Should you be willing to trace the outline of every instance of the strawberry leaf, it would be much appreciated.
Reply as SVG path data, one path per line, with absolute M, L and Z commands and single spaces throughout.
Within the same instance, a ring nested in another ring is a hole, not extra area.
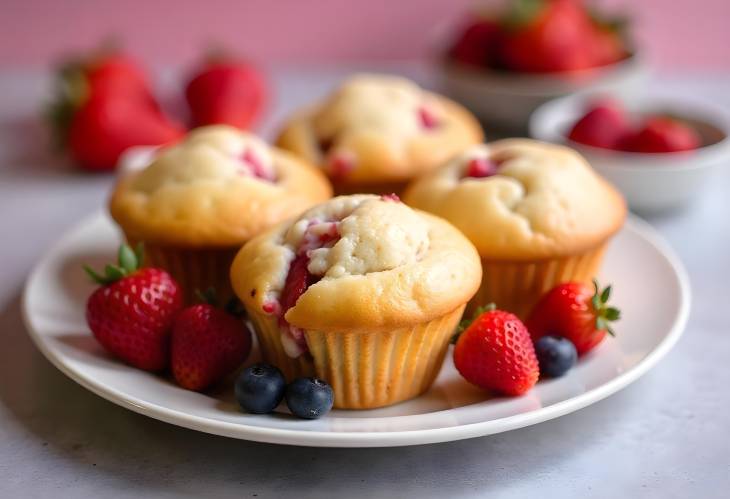
M 144 260 L 144 242 L 140 242 L 135 246 L 134 251 L 137 261 L 137 268 L 138 268 L 142 267 Z
M 105 277 L 109 282 L 113 282 L 122 278 L 125 277 L 126 273 L 124 269 L 116 265 L 108 264 L 105 267 Z
M 95 283 L 102 285 L 108 284 L 109 282 L 105 276 L 100 275 L 90 267 L 87 265 L 83 265 L 84 270 L 91 279 Z
M 130 274 L 137 270 L 138 266 L 138 260 L 136 255 L 132 248 L 126 244 L 122 244 L 119 249 L 118 258 L 119 266 L 124 270 L 126 274 Z
M 612 307 L 610 307 L 606 309 L 605 314 L 605 318 L 609 321 L 615 321 L 620 319 L 620 310 L 617 310 L 619 309 Z
M 610 297 L 611 291 L 611 287 L 610 285 L 605 288 L 601 294 L 600 300 L 603 304 L 607 303 Z

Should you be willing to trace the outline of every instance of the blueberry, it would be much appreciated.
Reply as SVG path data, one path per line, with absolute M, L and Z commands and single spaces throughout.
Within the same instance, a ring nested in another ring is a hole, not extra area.
M 282 400 L 286 387 L 285 379 L 279 368 L 266 364 L 255 364 L 242 371 L 235 384 L 235 393 L 237 401 L 244 410 L 256 414 L 264 414 L 272 412 Z
M 287 386 L 285 397 L 288 407 L 293 414 L 301 418 L 308 419 L 316 419 L 327 413 L 332 408 L 334 396 L 332 389 L 329 384 L 322 380 L 317 378 L 298 378 Z
M 574 366 L 577 360 L 577 353 L 575 347 L 571 341 L 565 338 L 554 336 L 542 336 L 535 344 L 535 351 L 538 359 L 541 375 L 554 378 L 561 376 Z

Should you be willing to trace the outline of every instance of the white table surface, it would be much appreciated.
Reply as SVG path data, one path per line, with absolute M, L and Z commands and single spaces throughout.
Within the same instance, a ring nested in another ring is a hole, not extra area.
M 112 177 L 77 173 L 47 151 L 45 135 L 37 119 L 39 105 L 47 94 L 47 75 L 36 71 L 0 71 L 0 498 L 38 497 L 282 497 L 313 498 L 336 497 L 497 497 L 501 498 L 628 497 L 686 498 L 728 497 L 730 484 L 730 329 L 727 314 L 730 283 L 730 165 L 725 165 L 702 199 L 684 211 L 648 220 L 668 239 L 684 261 L 692 282 L 693 304 L 687 332 L 672 352 L 653 370 L 624 391 L 579 412 L 532 427 L 493 436 L 450 443 L 391 449 L 312 449 L 252 443 L 213 436 L 171 426 L 122 409 L 84 390 L 53 368 L 32 345 L 22 325 L 19 308 L 22 285 L 31 267 L 47 247 L 75 222 L 104 203 Z M 289 108 L 329 89 L 346 68 L 280 69 L 272 74 L 277 100 L 263 131 L 269 133 Z M 657 85 L 700 96 L 730 108 L 730 75 L 678 76 L 660 79 Z M 397 65 L 390 69 L 404 70 L 427 83 L 433 81 L 427 68 Z

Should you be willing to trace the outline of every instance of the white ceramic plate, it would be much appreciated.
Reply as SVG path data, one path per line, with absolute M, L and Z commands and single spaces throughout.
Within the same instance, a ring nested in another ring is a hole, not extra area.
M 465 382 L 454 369 L 450 355 L 433 387 L 420 398 L 387 408 L 368 411 L 333 411 L 322 419 L 313 421 L 297 420 L 283 411 L 274 415 L 250 415 L 238 411 L 229 384 L 214 394 L 199 394 L 179 388 L 167 379 L 131 368 L 109 357 L 94 340 L 85 323 L 84 312 L 86 298 L 93 288 L 81 269 L 82 262 L 98 266 L 113 259 L 120 237 L 106 215 L 98 214 L 85 220 L 63 237 L 36 266 L 26 285 L 23 308 L 28 331 L 42 353 L 64 373 L 89 390 L 123 407 L 177 425 L 201 431 L 247 440 L 296 445 L 346 447 L 398 446 L 448 441 L 492 434 L 534 424 L 572 412 L 604 398 L 631 383 L 653 366 L 675 343 L 683 331 L 689 313 L 690 293 L 687 278 L 679 260 L 654 231 L 644 222 L 634 219 L 618 234 L 609 248 L 601 278 L 615 284 L 615 302 L 622 307 L 623 317 L 617 328 L 617 338 L 606 340 L 563 378 L 541 382 L 525 396 L 516 398 L 492 397 Z

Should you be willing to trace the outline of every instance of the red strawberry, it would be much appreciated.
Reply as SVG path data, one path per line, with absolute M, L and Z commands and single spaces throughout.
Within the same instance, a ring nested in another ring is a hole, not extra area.
M 188 82 L 186 89 L 186 97 L 191 113 L 194 126 L 213 124 L 226 124 L 245 129 L 249 128 L 261 113 L 266 99 L 265 83 L 259 72 L 251 65 L 243 61 L 227 60 L 219 60 L 208 63 Z
M 627 52 L 620 32 L 615 29 L 605 28 L 598 27 L 594 32 L 590 45 L 592 56 L 596 67 L 615 63 L 627 57 Z
M 72 157 L 84 168 L 95 171 L 113 169 L 120 155 L 127 147 L 139 145 L 160 145 L 180 137 L 184 132 L 182 128 L 165 117 L 153 96 L 144 73 L 135 63 L 123 55 L 116 52 L 104 52 L 77 61 L 73 61 L 62 68 L 56 84 L 56 98 L 50 110 L 50 116 L 60 143 L 69 147 Z
M 614 335 L 609 322 L 620 319 L 620 310 L 607 305 L 611 291 L 611 285 L 601 291 L 596 280 L 592 286 L 581 282 L 571 282 L 558 285 L 543 296 L 533 310 L 526 323 L 534 342 L 546 334 L 568 338 L 574 345 L 579 356 L 588 352 L 600 343 L 607 333 Z
M 678 120 L 669 117 L 657 116 L 648 118 L 645 122 L 642 129 L 626 141 L 625 149 L 632 152 L 651 153 L 677 152 L 697 149 L 701 144 L 701 139 L 698 133 L 692 128 Z
M 570 139 L 579 143 L 596 147 L 611 149 L 618 149 L 623 139 L 629 134 L 629 123 L 622 105 L 616 101 L 605 99 L 593 104 L 585 115 L 575 123 L 569 134 Z
M 182 292 L 179 286 L 168 273 L 159 269 L 151 268 L 138 269 L 142 256 L 140 247 L 136 252 L 124 245 L 119 249 L 119 265 L 107 265 L 104 276 L 99 275 L 89 268 L 84 267 L 94 281 L 103 285 L 88 298 L 86 313 L 87 323 L 96 338 L 107 351 L 131 365 L 148 371 L 158 371 L 167 367 L 170 331 L 175 316 L 182 307 Z
M 451 58 L 461 63 L 481 67 L 489 67 L 495 65 L 496 47 L 500 34 L 500 28 L 498 24 L 492 20 L 486 19 L 478 19 L 472 21 L 463 31 L 461 35 L 449 52 Z
M 141 145 L 158 145 L 172 142 L 180 138 L 186 132 L 179 125 L 168 120 L 165 116 L 151 108 L 142 106 L 137 102 L 116 96 L 93 97 L 77 110 L 71 122 L 68 134 L 68 145 L 72 156 L 84 168 L 95 171 L 110 170 L 114 168 L 120 155 L 129 147 Z
M 240 317 L 226 310 L 217 308 L 213 304 L 203 303 L 188 307 L 178 314 L 173 327 L 171 345 L 171 367 L 174 378 L 181 387 L 191 390 L 202 391 L 227 376 L 242 364 L 250 353 L 252 340 L 249 329 Z
M 595 66 L 591 51 L 591 43 L 595 30 L 592 20 L 581 3 L 574 0 L 563 0 L 539 1 L 532 0 L 515 2 L 505 21 L 506 31 L 500 46 L 500 60 L 508 69 L 526 72 L 555 72 L 579 70 Z
M 492 305 L 477 311 L 477 316 L 459 336 L 454 349 L 453 357 L 456 368 L 466 380 L 484 389 L 493 390 L 509 395 L 522 395 L 534 386 L 539 376 L 539 366 L 529 333 L 521 321 L 513 314 L 495 309 Z

